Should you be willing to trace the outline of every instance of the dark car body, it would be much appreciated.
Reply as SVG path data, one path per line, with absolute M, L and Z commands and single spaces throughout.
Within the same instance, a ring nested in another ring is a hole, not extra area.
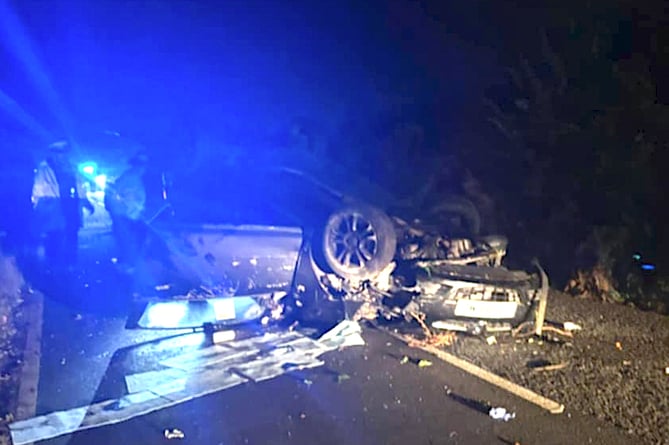
M 542 290 L 540 275 L 509 271 L 499 265 L 507 247 L 482 238 L 479 242 L 462 242 L 414 227 L 398 217 L 394 221 L 392 237 L 397 237 L 398 248 L 384 269 L 362 279 L 353 279 L 331 269 L 319 256 L 319 240 L 328 216 L 343 206 L 359 205 L 361 194 L 374 203 L 373 210 L 384 204 L 391 208 L 389 195 L 374 186 L 361 186 L 335 174 L 315 176 L 302 169 L 266 162 L 213 164 L 188 175 L 174 175 L 169 195 L 169 213 L 151 221 L 152 233 L 161 253 L 153 256 L 150 276 L 154 279 L 144 285 L 138 300 L 149 304 L 139 322 L 141 327 L 163 327 L 160 319 L 146 314 L 158 314 L 179 326 L 213 323 L 224 325 L 255 320 L 267 321 L 284 317 L 289 313 L 303 319 L 332 316 L 331 306 L 335 303 L 343 307 L 349 302 L 369 303 L 382 313 L 404 315 L 414 312 L 422 313 L 433 326 L 466 330 L 483 325 L 505 328 L 515 326 L 531 317 Z M 189 310 L 176 309 L 177 315 L 169 319 L 173 312 L 160 308 L 186 306 Z M 365 190 L 352 199 L 356 187 Z M 344 192 L 334 187 L 338 184 L 351 191 Z M 425 244 L 416 250 L 412 243 Z M 343 310 L 333 312 L 341 317 Z

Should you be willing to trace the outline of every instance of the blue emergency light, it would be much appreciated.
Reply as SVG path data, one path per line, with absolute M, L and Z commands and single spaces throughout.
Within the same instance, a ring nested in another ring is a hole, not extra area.
M 89 162 L 80 163 L 78 167 L 79 171 L 84 175 L 89 178 L 93 178 L 94 177 L 98 167 L 96 163 L 91 161 L 87 161 Z

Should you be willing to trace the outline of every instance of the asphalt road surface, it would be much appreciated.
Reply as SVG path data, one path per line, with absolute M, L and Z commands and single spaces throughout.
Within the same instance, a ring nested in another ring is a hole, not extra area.
M 411 349 L 379 330 L 364 328 L 365 346 L 354 346 L 325 353 L 323 365 L 308 370 L 290 371 L 270 380 L 245 383 L 116 424 L 86 430 L 39 442 L 52 445 L 159 444 L 169 443 L 198 444 L 459 444 L 607 444 L 628 443 L 629 438 L 608 424 L 569 412 L 553 415 L 416 349 Z M 203 334 L 166 331 L 134 331 L 126 329 L 127 301 L 109 269 L 103 250 L 96 250 L 94 258 L 84 252 L 81 268 L 71 282 L 50 281 L 50 290 L 45 296 L 42 349 L 37 415 L 72 409 L 104 400 L 122 397 L 126 391 L 124 376 L 152 368 L 161 360 L 201 348 Z M 492 419 L 486 411 L 489 406 L 503 407 L 517 415 L 508 422 Z M 167 439 L 164 432 L 176 428 L 184 434 L 182 438 Z M 414 363 L 421 358 L 431 360 L 433 366 L 419 367 Z M 259 335 L 245 330 L 237 334 L 244 336 Z M 404 355 L 414 360 L 402 363 Z

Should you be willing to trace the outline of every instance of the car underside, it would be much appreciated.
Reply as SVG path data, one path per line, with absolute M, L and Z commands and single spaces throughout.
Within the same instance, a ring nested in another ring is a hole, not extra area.
M 510 330 L 524 322 L 532 321 L 548 287 L 546 274 L 538 267 L 535 273 L 509 270 L 501 265 L 506 249 L 506 240 L 501 237 L 485 237 L 478 240 L 452 239 L 432 233 L 397 218 L 390 219 L 396 242 L 387 260 L 369 269 L 365 260 L 377 249 L 372 243 L 357 251 L 360 258 L 322 248 L 312 234 L 301 229 L 271 226 L 169 225 L 155 228 L 162 255 L 153 255 L 152 281 L 146 282 L 136 301 L 147 306 L 136 325 L 145 328 L 212 325 L 221 328 L 235 324 L 257 321 L 266 324 L 282 321 L 323 324 L 332 324 L 344 317 L 355 319 L 381 317 L 397 321 L 420 318 L 436 329 L 454 330 L 478 334 L 488 331 Z M 366 212 L 368 207 L 349 207 L 344 212 Z M 333 226 L 347 227 L 340 213 Z M 348 247 L 357 247 L 362 240 L 357 240 Z M 355 224 L 364 224 L 361 217 Z M 364 234 L 373 229 L 366 227 Z
M 540 316 L 546 299 L 547 277 L 539 266 L 534 273 L 507 270 L 502 264 L 508 247 L 504 236 L 480 236 L 480 218 L 473 204 L 460 196 L 443 195 L 426 213 L 424 204 L 412 207 L 412 200 L 400 200 L 365 178 L 337 167 L 336 163 L 282 152 L 280 158 L 239 160 L 234 163 L 213 160 L 200 167 L 162 173 L 161 198 L 146 214 L 147 238 L 143 244 L 141 257 L 130 277 L 136 305 L 142 306 L 134 326 L 142 328 L 220 326 L 256 321 L 266 324 L 281 320 L 326 323 L 335 322 L 343 317 L 406 320 L 420 318 L 434 328 L 475 332 L 487 330 L 507 330 Z

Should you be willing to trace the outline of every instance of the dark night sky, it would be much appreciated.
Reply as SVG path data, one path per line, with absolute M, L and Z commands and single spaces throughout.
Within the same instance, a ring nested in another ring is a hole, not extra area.
M 397 0 L 364 2 L 327 0 L 315 2 L 266 0 L 201 1 L 41 0 L 0 0 L 3 33 L 0 48 L 0 92 L 10 97 L 54 137 L 68 136 L 75 132 L 111 129 L 143 137 L 164 133 L 172 135 L 194 129 L 234 143 L 285 130 L 295 118 L 308 118 L 325 137 L 337 131 L 346 121 L 370 122 L 383 110 L 394 107 L 438 103 L 434 118 L 443 126 L 481 125 L 480 105 L 484 89 L 504 76 L 502 68 L 523 47 L 529 51 L 537 44 L 535 18 L 566 23 L 560 10 L 525 8 L 510 2 L 502 7 L 491 1 L 454 2 Z M 18 112 L 5 104 L 0 110 L 0 122 L 18 122 Z M 636 43 L 648 46 L 646 36 Z M 621 14 L 614 7 L 610 14 Z
M 0 88 L 57 136 L 77 129 L 110 128 L 138 133 L 173 131 L 178 127 L 194 127 L 228 134 L 274 132 L 300 116 L 317 122 L 325 133 L 332 131 L 345 119 L 368 118 L 382 108 L 408 97 L 414 102 L 429 102 L 437 92 L 446 93 L 450 104 L 446 114 L 457 116 L 490 70 L 481 69 L 482 54 L 476 54 L 441 25 L 405 2 L 381 2 L 373 3 L 325 1 L 321 2 L 247 1 L 204 2 L 188 1 L 70 1 L 1 0 L 19 19 L 15 22 L 5 16 Z

